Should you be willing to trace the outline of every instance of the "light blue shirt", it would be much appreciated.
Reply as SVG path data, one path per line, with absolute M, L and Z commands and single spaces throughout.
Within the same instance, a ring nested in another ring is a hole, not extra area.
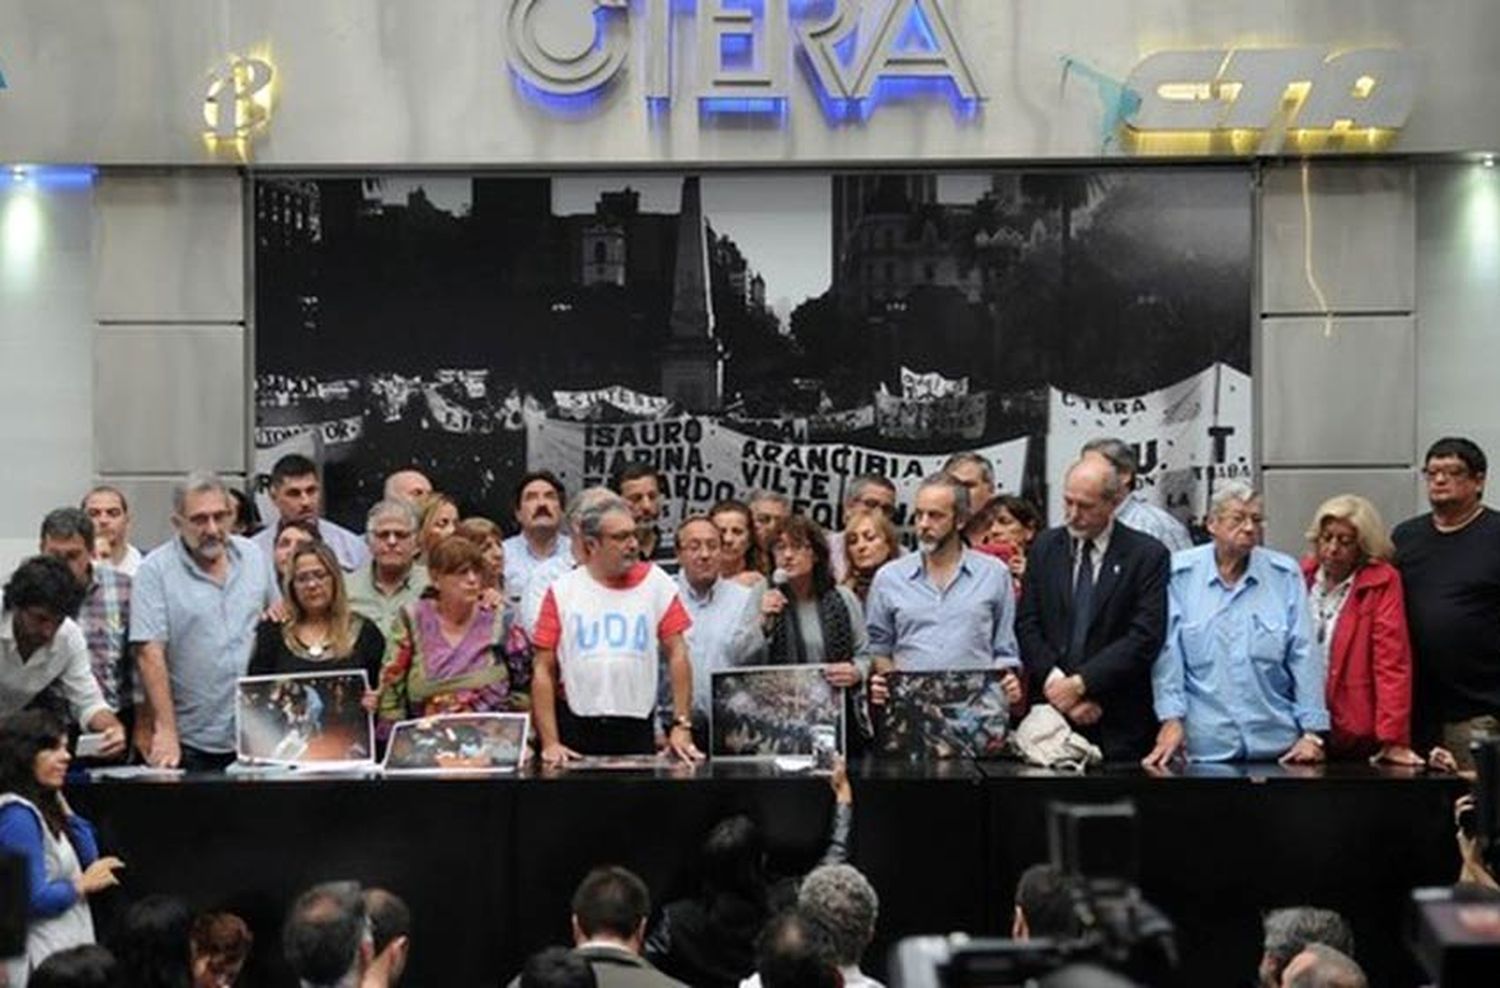
M 179 737 L 183 744 L 205 752 L 224 753 L 235 751 L 235 698 L 237 678 L 246 674 L 261 614 L 275 599 L 268 568 L 258 548 L 251 541 L 232 535 L 226 548 L 229 564 L 226 582 L 220 587 L 194 562 L 180 539 L 174 538 L 147 555 L 134 578 L 129 639 L 134 643 L 163 642 Z
M 570 540 L 566 534 L 560 534 L 554 544 L 553 550 L 548 556 L 538 556 L 533 553 L 530 544 L 521 532 L 503 540 L 505 594 L 513 612 L 519 610 L 525 598 L 529 580 L 539 567 L 552 560 L 564 559 L 571 569 L 572 559 Z
M 887 562 L 875 573 L 865 606 L 871 656 L 891 656 L 898 669 L 922 671 L 1020 666 L 1014 627 L 1015 605 L 1009 569 L 996 559 L 965 549 L 955 575 L 945 590 L 939 590 L 928 577 L 921 552 Z
M 1137 490 L 1132 492 L 1121 505 L 1115 515 L 1115 520 L 1135 530 L 1151 536 L 1163 544 L 1169 551 L 1174 552 L 1192 548 L 1193 544 L 1189 532 L 1183 523 L 1164 509 L 1148 501 L 1143 493 Z
M 695 714 L 707 717 L 711 703 L 711 677 L 713 672 L 748 664 L 765 643 L 759 619 L 760 594 L 753 589 L 719 577 L 703 596 L 696 593 L 682 574 L 676 576 L 680 599 L 693 622 L 685 633 L 692 669 L 693 705 Z
M 1304 579 L 1295 560 L 1281 553 L 1258 547 L 1252 551 L 1246 571 L 1234 586 L 1227 586 L 1219 575 L 1212 544 L 1173 554 L 1168 589 L 1168 627 L 1164 646 L 1153 668 L 1154 706 L 1159 719 L 1183 719 L 1188 755 L 1194 761 L 1273 760 L 1285 753 L 1303 733 L 1327 731 L 1330 723 L 1325 701 L 1326 661 L 1310 641 L 1310 617 Z

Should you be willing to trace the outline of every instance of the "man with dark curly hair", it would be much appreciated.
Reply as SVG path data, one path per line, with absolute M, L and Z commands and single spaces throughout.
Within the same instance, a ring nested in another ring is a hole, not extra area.
M 0 627 L 0 718 L 40 702 L 60 707 L 85 730 L 104 734 L 101 754 L 112 756 L 124 751 L 125 733 L 122 725 L 105 700 L 93 672 L 85 636 L 74 619 L 85 592 L 66 563 L 50 556 L 34 556 L 21 564 L 4 587 Z

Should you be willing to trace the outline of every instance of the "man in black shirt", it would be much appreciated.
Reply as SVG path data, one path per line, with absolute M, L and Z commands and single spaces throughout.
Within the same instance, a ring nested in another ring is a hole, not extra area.
M 1402 575 L 1417 678 L 1416 737 L 1437 742 L 1452 752 L 1462 768 L 1473 768 L 1468 744 L 1478 734 L 1500 734 L 1500 513 L 1487 509 L 1482 501 L 1487 462 L 1484 452 L 1468 438 L 1443 438 L 1428 450 L 1423 471 L 1432 512 L 1405 521 L 1392 532 L 1397 552 L 1395 562 Z

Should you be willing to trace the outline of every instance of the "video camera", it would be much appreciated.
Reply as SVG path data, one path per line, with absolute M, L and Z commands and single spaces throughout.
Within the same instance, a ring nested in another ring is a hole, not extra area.
M 1049 860 L 1070 882 L 1082 934 L 1073 940 L 974 939 L 964 935 L 906 938 L 891 948 L 890 981 L 893 988 L 1010 988 L 1078 966 L 1113 973 L 1120 983 L 1166 988 L 1176 985 L 1178 960 L 1172 924 L 1143 898 L 1137 887 L 1137 820 L 1134 805 L 1128 801 L 1108 804 L 1050 804 L 1048 808 Z
M 1474 886 L 1446 887 L 1415 889 L 1412 894 L 1415 916 L 1410 942 L 1418 960 L 1440 988 L 1462 988 L 1493 985 L 1500 970 L 1500 892 Z M 1458 825 L 1465 838 L 1474 841 L 1490 876 L 1500 876 L 1500 773 L 1500 739 L 1490 738 L 1473 742 L 1470 749 L 1477 769 L 1473 806 L 1459 814 Z

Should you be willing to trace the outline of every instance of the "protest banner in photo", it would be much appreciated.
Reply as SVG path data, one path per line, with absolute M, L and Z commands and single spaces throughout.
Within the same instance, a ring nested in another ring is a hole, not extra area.
M 360 704 L 369 684 L 364 670 L 243 677 L 238 680 L 236 703 L 236 754 L 241 762 L 338 768 L 373 764 L 374 752 L 373 716 Z
M 1253 474 L 1251 377 L 1220 363 L 1175 384 L 1146 394 L 1116 398 L 1091 398 L 1051 389 L 1047 449 L 1047 476 L 1060 479 L 1049 486 L 1049 516 L 1055 524 L 1062 518 L 1062 485 L 1060 480 L 1087 441 L 1101 437 L 1115 437 L 1134 447 L 1140 464 L 1137 486 L 1152 501 L 1187 523 L 1202 519 L 1215 481 L 1229 479 L 1250 480 Z
M 711 757 L 719 759 L 771 759 L 787 756 L 804 756 L 811 759 L 818 755 L 819 739 L 832 730 L 838 752 L 844 750 L 845 726 L 844 690 L 828 684 L 823 665 L 744 667 L 712 673 L 710 737 Z

